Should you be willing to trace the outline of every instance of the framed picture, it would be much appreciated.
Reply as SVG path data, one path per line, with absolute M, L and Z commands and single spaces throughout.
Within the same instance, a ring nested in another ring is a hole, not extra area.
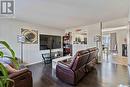
M 25 41 L 22 43 L 27 44 L 38 44 L 38 31 L 36 30 L 22 29 L 21 28 L 21 33 L 23 37 L 24 35 Z

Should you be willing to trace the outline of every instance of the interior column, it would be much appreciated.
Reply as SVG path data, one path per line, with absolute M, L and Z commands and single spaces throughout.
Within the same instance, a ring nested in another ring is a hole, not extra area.
M 130 68 L 130 22 L 129 20 L 129 24 L 128 37 L 128 64 Z

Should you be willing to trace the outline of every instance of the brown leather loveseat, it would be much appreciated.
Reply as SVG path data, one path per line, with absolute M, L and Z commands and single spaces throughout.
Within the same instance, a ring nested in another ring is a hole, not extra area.
M 96 64 L 96 60 L 98 51 L 98 49 L 94 47 L 95 48 L 91 48 L 84 50 L 78 51 L 74 57 L 73 57 L 71 61 L 62 61 L 58 62 L 58 65 L 56 67 L 56 76 L 61 80 L 65 82 L 70 84 L 75 85 L 85 76 L 87 72 L 91 71 L 95 64 Z
M 32 83 L 33 85 L 32 80 L 32 75 L 31 71 L 30 71 L 26 68 L 24 69 L 23 69 L 18 72 L 10 74 L 9 77 L 10 79 L 14 80 L 14 87 L 33 87 Z M 9 87 L 12 87 L 13 83 L 12 85 L 11 83 Z

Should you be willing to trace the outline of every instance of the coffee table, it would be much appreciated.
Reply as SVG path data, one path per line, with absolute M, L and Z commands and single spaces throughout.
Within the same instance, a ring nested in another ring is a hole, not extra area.
M 59 61 L 68 60 L 72 58 L 72 56 L 66 56 L 58 58 L 52 60 L 52 69 L 56 69 L 56 66 Z

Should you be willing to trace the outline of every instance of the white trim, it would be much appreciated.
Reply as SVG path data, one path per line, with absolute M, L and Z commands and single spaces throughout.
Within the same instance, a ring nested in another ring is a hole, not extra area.
M 28 63 L 30 64 L 25 64 L 25 66 L 28 66 L 40 63 L 44 62 L 42 61 L 38 61 L 40 62 Z
M 102 29 L 102 32 L 105 32 L 117 30 L 128 29 L 128 26 L 122 26 L 120 27 L 110 28 L 106 28 Z

